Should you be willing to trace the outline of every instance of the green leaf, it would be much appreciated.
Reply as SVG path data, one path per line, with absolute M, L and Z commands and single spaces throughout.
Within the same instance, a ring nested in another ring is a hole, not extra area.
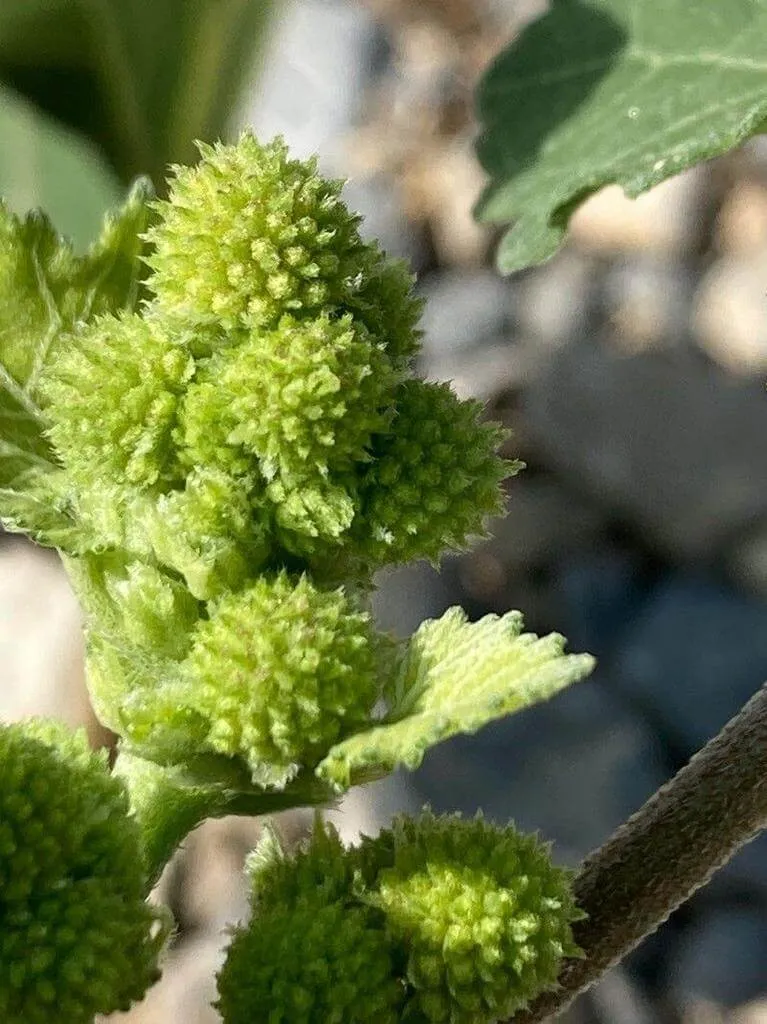
M 76 248 L 82 252 L 96 234 L 105 211 L 119 202 L 121 190 L 117 179 L 94 147 L 64 128 L 9 90 L 0 87 L 0 136 L 4 140 L 0 155 L 0 193 L 11 210 L 21 215 L 34 208 L 43 208 L 61 233 L 71 238 Z M 2 16 L 0 16 L 0 39 L 2 35 Z
M 48 112 L 89 137 L 103 149 L 124 182 L 144 172 L 161 186 L 169 162 L 192 163 L 196 155 L 191 143 L 197 138 L 213 142 L 224 134 L 247 77 L 251 73 L 277 0 L 3 0 L 0 10 L 0 77 Z
M 318 769 L 319 776 L 344 789 L 359 778 L 386 773 L 401 764 L 412 770 L 419 766 L 428 747 L 459 733 L 473 733 L 491 721 L 553 696 L 560 690 L 588 675 L 595 662 L 590 655 L 564 655 L 565 638 L 553 633 L 542 638 L 524 633 L 521 613 L 512 611 L 501 617 L 490 614 L 472 625 L 460 607 L 449 609 L 441 619 L 425 621 L 410 640 L 407 652 L 389 693 L 390 712 L 380 724 L 352 736 L 333 747 Z
M 511 272 L 541 262 L 553 255 L 564 238 L 570 216 L 582 201 L 605 184 L 618 183 L 631 198 L 694 164 L 728 151 L 759 130 L 767 117 L 767 0 L 665 0 L 661 5 L 644 0 L 555 0 L 551 11 L 529 27 L 493 64 L 478 87 L 478 106 L 482 128 L 477 153 L 491 179 L 476 209 L 479 220 L 499 223 L 516 221 L 501 243 L 497 258 L 500 271 Z
M 57 234 L 46 216 L 34 212 L 21 221 L 0 204 L 0 519 L 7 530 L 29 532 L 37 541 L 71 548 L 77 531 L 56 486 L 60 473 L 45 434 L 46 420 L 37 389 L 42 372 L 77 324 L 99 313 L 134 307 L 139 297 L 141 236 L 147 225 L 149 189 L 146 182 L 137 182 L 122 209 L 106 218 L 101 236 L 84 257 L 75 256 L 71 245 Z

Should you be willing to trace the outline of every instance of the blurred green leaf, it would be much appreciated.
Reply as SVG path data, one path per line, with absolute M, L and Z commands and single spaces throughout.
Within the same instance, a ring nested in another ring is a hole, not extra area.
M 551 257 L 564 238 L 570 216 L 582 201 L 605 184 L 618 183 L 631 198 L 694 164 L 728 151 L 761 128 L 767 114 L 767 0 L 577 0 L 555 0 L 549 12 L 531 26 L 497 59 L 480 84 L 477 103 L 483 128 L 477 152 L 491 179 L 476 211 L 481 221 L 516 222 L 501 243 L 497 263 L 503 272 L 513 272 Z
M 83 250 L 97 234 L 105 211 L 118 203 L 122 188 L 95 148 L 60 126 L 6 89 L 0 88 L 0 137 L 4 141 L 0 153 L 0 194 L 12 210 L 20 215 L 36 207 L 44 208 L 60 233 L 71 238 L 77 249 Z
M 103 148 L 124 183 L 145 172 L 161 187 L 168 163 L 195 160 L 194 139 L 214 140 L 225 134 L 227 123 L 253 65 L 277 0 L 2 0 L 0 11 L 0 77 L 50 113 L 85 134 Z

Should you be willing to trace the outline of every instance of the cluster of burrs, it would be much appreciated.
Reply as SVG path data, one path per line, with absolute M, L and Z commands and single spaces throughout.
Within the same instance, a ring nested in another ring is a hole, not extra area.
M 369 723 L 391 665 L 390 645 L 373 630 L 364 599 L 376 568 L 461 547 L 500 506 L 499 482 L 515 467 L 496 456 L 502 431 L 479 420 L 479 403 L 459 401 L 447 385 L 424 382 L 412 375 L 420 307 L 405 266 L 360 237 L 359 220 L 340 199 L 341 183 L 318 176 L 315 162 L 292 160 L 281 140 L 264 146 L 247 133 L 233 146 L 204 147 L 197 167 L 176 169 L 167 201 L 155 203 L 155 220 L 148 232 L 148 299 L 138 311 L 100 315 L 74 333 L 43 377 L 42 390 L 70 501 L 91 540 L 69 567 L 90 618 L 89 681 L 100 717 L 116 732 L 160 763 L 178 763 L 204 751 L 242 759 L 259 783 L 279 785 L 301 768 L 315 765 L 336 740 Z
M 63 729 L 35 724 L 0 728 L 0 1017 L 14 1024 L 41 1024 L 56 1016 L 80 1024 L 138 1000 L 154 980 L 167 927 L 144 902 L 151 883 L 185 834 L 208 815 L 326 802 L 351 785 L 421 761 L 428 746 L 548 697 L 591 671 L 589 656 L 563 654 L 563 637 L 526 635 L 519 612 L 472 623 L 455 607 L 400 644 L 375 629 L 367 602 L 378 568 L 463 547 L 501 507 L 501 480 L 520 466 L 497 455 L 504 431 L 481 420 L 481 406 L 414 375 L 420 307 L 407 269 L 361 237 L 359 220 L 340 199 L 341 183 L 321 178 L 314 162 L 292 160 L 281 140 L 264 146 L 247 133 L 233 146 L 203 147 L 196 167 L 174 169 L 167 198 L 147 208 L 139 188 L 85 257 L 76 256 L 39 216 L 20 221 L 0 207 L 0 511 L 4 524 L 60 549 L 86 615 L 88 684 L 97 714 L 120 737 L 116 772 Z M 347 851 L 319 822 L 308 845 L 288 858 L 269 837 L 252 858 L 253 921 L 236 929 L 219 982 L 219 1007 L 226 1024 L 486 1024 L 503 1019 L 555 983 L 562 957 L 577 955 L 570 924 L 578 918 L 566 873 L 552 866 L 546 847 L 510 828 L 424 815 Z M 138 291 L 140 255 L 148 272 Z

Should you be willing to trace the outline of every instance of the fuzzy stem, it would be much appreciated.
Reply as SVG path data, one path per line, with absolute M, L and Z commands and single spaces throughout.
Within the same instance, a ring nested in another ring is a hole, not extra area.
M 535 1024 L 563 1011 L 576 996 L 593 985 L 607 969 L 627 955 L 643 938 L 655 930 L 724 863 L 767 824 L 767 684 L 745 706 L 673 779 L 666 784 L 600 848 L 585 859 L 575 882 L 575 897 L 589 918 L 575 925 L 574 938 L 586 954 L 583 960 L 567 960 L 559 977 L 560 988 L 541 996 L 527 1010 L 514 1016 L 514 1024 Z
M 328 787 L 311 776 L 297 778 L 282 791 L 269 791 L 257 788 L 234 788 L 191 777 L 190 773 L 177 768 L 163 767 L 122 749 L 115 763 L 114 771 L 125 783 L 129 793 L 132 811 L 140 827 L 148 884 L 153 885 L 177 848 L 188 834 L 206 819 L 229 815 L 258 816 L 302 806 L 333 805 L 335 796 Z

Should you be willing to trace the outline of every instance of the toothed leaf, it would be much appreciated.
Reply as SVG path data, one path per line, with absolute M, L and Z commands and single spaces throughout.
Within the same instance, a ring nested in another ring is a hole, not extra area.
M 487 616 L 472 625 L 461 608 L 453 607 L 441 619 L 424 621 L 412 638 L 389 695 L 390 711 L 381 724 L 352 736 L 333 747 L 318 769 L 319 775 L 340 787 L 347 787 L 354 778 L 394 769 L 399 764 L 415 770 L 430 746 L 459 733 L 474 733 L 489 722 L 555 695 L 558 691 L 588 675 L 594 664 L 590 655 L 564 655 L 565 639 L 556 633 L 541 638 L 523 631 L 523 619 L 519 612 Z

